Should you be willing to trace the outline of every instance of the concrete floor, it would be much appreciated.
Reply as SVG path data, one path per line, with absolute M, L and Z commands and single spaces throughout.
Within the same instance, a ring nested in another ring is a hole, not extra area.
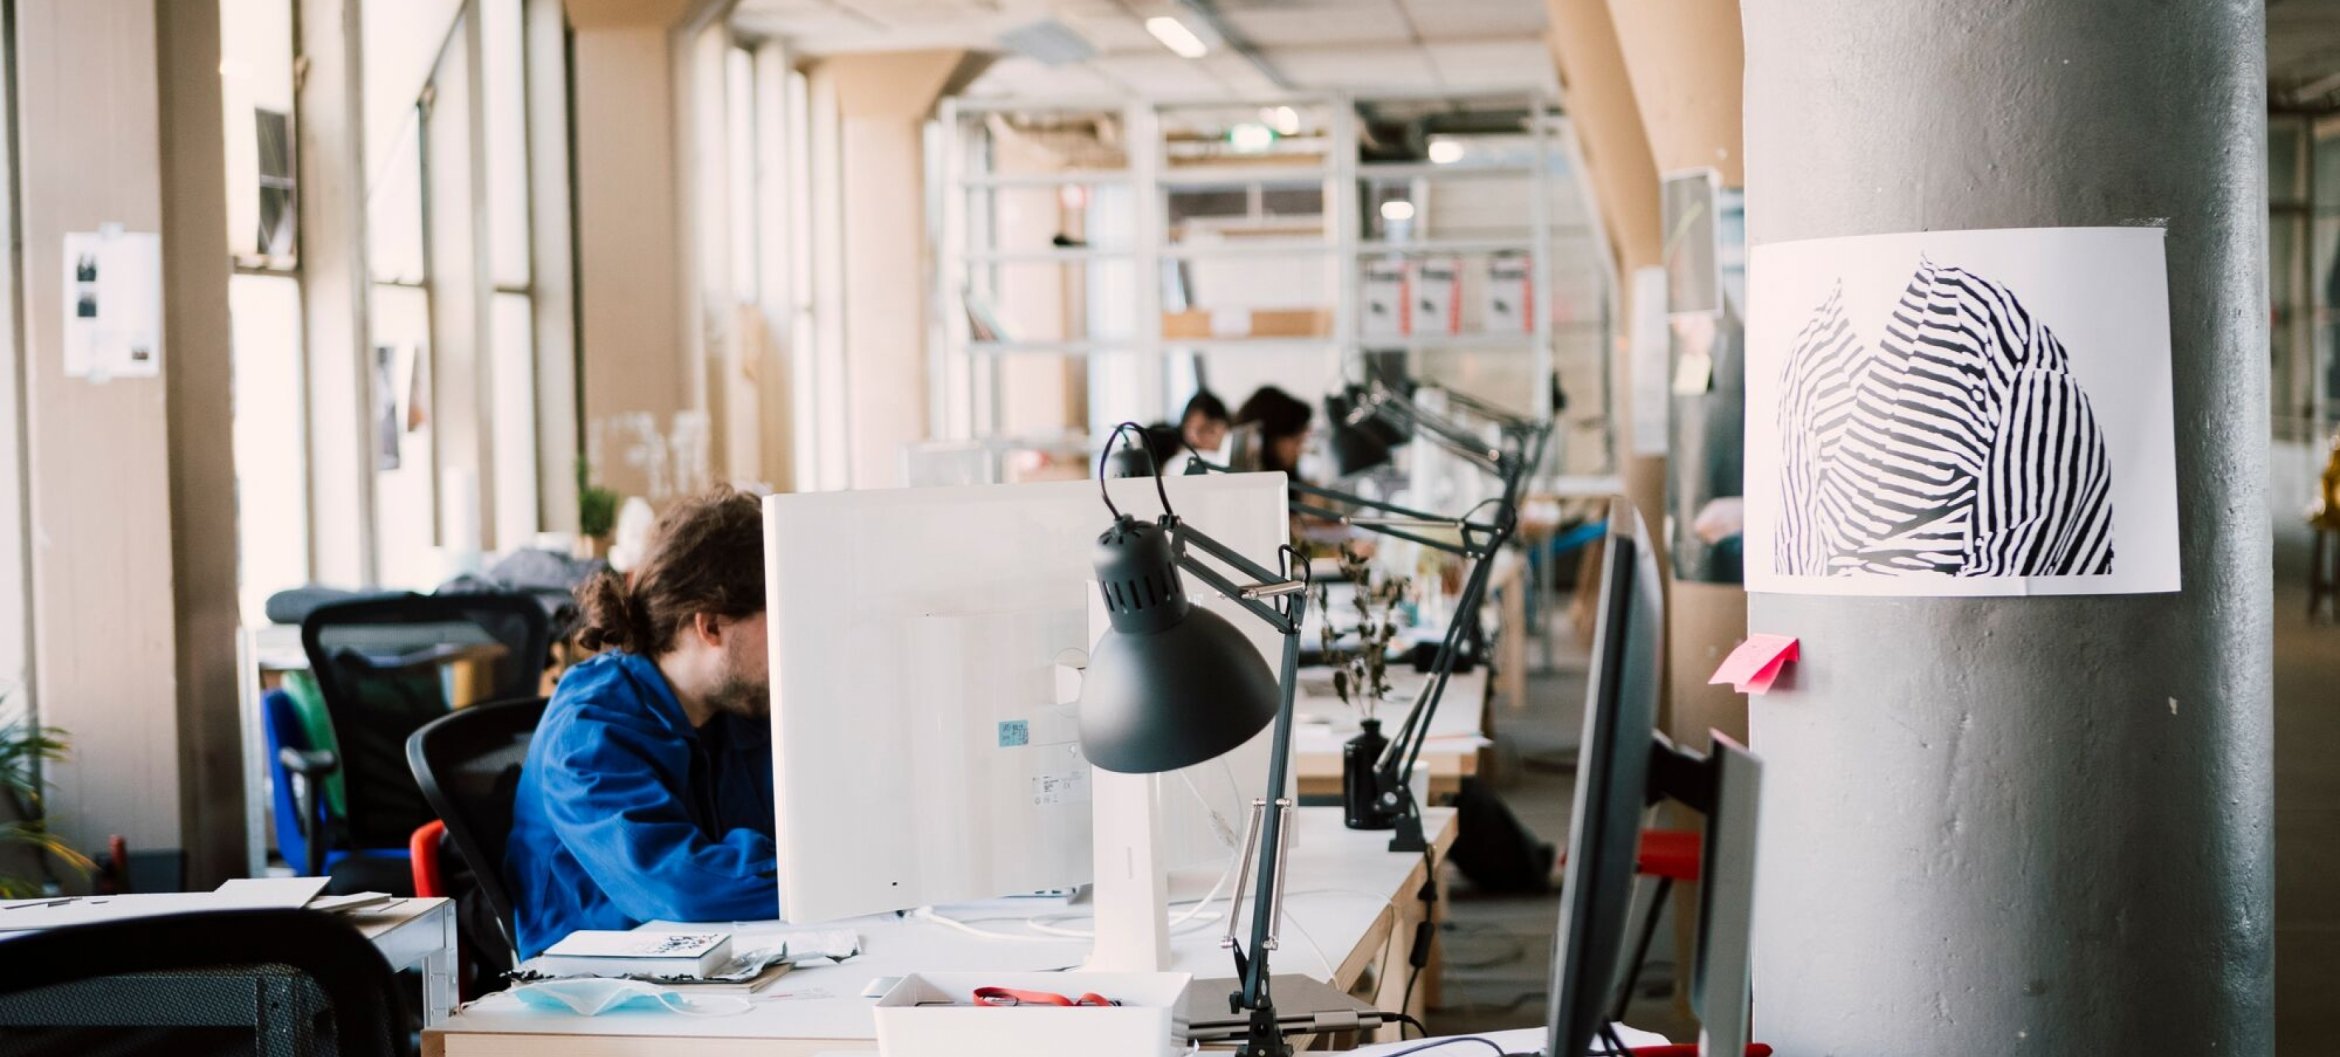
M 2340 938 L 2340 624 L 2308 624 L 2305 583 L 2309 539 L 2298 513 L 2307 501 L 2303 489 L 2291 485 L 2273 497 L 2276 556 L 2274 606 L 2276 839 L 2277 1053 L 2282 1057 L 2324 1057 L 2340 1049 Z M 1543 1025 L 1558 901 L 1554 898 L 1477 895 L 1457 879 L 1444 938 L 1447 966 L 1441 1002 L 1427 1019 L 1434 1034 L 1450 1034 Z M 1524 825 L 1547 842 L 1560 843 L 1566 834 L 1573 790 L 1572 758 L 1582 722 L 1585 646 L 1564 628 L 1554 638 L 1561 648 L 1552 671 L 1532 677 L 1527 710 L 1496 713 L 1496 788 Z M 1681 1040 L 1694 1038 L 1694 1025 L 1675 1004 L 1671 922 L 1666 924 L 1627 1022 Z M 2300 481 L 2307 461 L 2301 453 L 2277 451 L 2276 480 Z

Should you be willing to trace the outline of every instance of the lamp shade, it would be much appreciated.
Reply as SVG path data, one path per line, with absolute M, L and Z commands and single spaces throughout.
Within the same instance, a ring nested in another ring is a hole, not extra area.
M 1273 721 L 1282 703 L 1278 682 L 1255 646 L 1238 628 L 1216 613 L 1194 606 L 1185 594 L 1166 528 L 1122 517 L 1099 540 L 1097 568 L 1112 625 L 1091 651 L 1080 694 L 1079 725 L 1084 755 L 1097 767 L 1121 773 L 1153 773 L 1174 770 L 1210 760 L 1243 744 Z

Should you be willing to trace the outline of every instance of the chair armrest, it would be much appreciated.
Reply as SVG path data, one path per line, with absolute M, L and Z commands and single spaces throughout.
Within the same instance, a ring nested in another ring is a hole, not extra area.
M 338 755 L 330 750 L 305 750 L 286 747 L 279 750 L 278 761 L 290 773 L 312 778 L 333 772 L 338 768 Z

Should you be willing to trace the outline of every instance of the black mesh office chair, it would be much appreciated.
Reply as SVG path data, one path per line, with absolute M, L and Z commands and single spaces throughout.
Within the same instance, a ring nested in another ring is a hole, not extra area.
M 430 722 L 407 739 L 408 762 L 423 794 L 446 828 L 447 836 L 471 873 L 471 883 L 492 910 L 502 948 L 502 968 L 509 969 L 517 949 L 513 902 L 503 884 L 501 872 L 506 842 L 512 827 L 516 786 L 534 733 L 549 702 L 536 698 L 471 706 Z M 482 951 L 494 948 L 493 941 L 480 944 Z
M 21 933 L 0 940 L 0 1053 L 84 1057 L 97 1052 L 335 1054 L 345 1057 L 402 1057 L 410 1052 L 407 1033 L 394 1013 L 395 976 L 376 947 L 347 923 L 327 913 L 298 910 L 249 910 L 168 915 Z
M 482 701 L 534 696 L 550 653 L 549 621 L 540 602 L 515 593 L 441 596 L 408 596 L 341 603 L 317 608 L 302 624 L 303 645 L 334 731 L 346 811 L 328 840 L 336 848 L 405 849 L 413 831 L 435 817 L 407 762 L 406 743 L 416 730 L 449 713 L 445 671 L 458 661 L 465 672 L 486 673 L 485 684 L 474 688 Z M 369 873 L 345 878 L 336 866 L 334 890 L 407 890 L 407 864 L 398 858 L 354 860 Z

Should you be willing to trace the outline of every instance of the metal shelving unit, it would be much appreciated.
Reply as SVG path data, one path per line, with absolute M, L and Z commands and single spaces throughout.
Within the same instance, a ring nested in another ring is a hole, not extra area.
M 1559 335 L 1582 341 L 1587 328 L 1606 330 L 1607 320 L 1555 322 L 1545 299 L 1554 287 L 1554 237 L 1584 237 L 1581 223 L 1559 232 L 1552 223 L 1553 156 L 1563 149 L 1554 100 L 1504 92 L 1504 105 L 1530 107 L 1525 155 L 1449 162 L 1364 162 L 1358 107 L 1391 104 L 1390 98 L 1341 94 L 1254 100 L 1240 104 L 1168 102 L 1083 103 L 950 99 L 941 106 L 937 229 L 934 437 L 970 439 L 990 436 L 1001 417 L 1000 360 L 1014 355 L 1129 358 L 1158 365 L 1170 354 L 1322 353 L 1355 378 L 1368 352 L 1518 354 L 1533 357 L 1527 372 L 1538 379 L 1551 374 Z M 1361 336 L 1364 269 L 1377 259 L 1525 255 L 1536 307 L 1529 332 Z M 1208 268 L 1212 263 L 1288 259 L 1298 268 L 1323 267 L 1330 333 L 1292 336 L 1181 338 L 1163 336 L 1165 269 Z M 1087 325 L 1122 336 L 1070 333 L 1062 340 L 1027 339 L 1009 331 L 978 341 L 969 319 L 997 306 L 1019 275 L 1050 267 L 1064 270 L 1046 278 L 1087 292 L 1086 311 L 1098 284 L 1113 284 L 1117 318 Z M 1202 156 L 1210 145 L 1182 139 L 1175 159 L 1162 129 L 1184 111 L 1288 107 L 1319 116 L 1303 146 L 1323 145 L 1311 163 L 1272 156 L 1237 161 Z M 991 172 L 990 119 L 1008 115 L 1098 119 L 1117 126 L 1120 157 L 1061 172 Z M 1433 188 L 1443 181 L 1525 180 L 1528 207 L 1514 228 L 1466 227 L 1442 238 L 1434 215 L 1409 226 L 1422 236 L 1385 237 L 1368 229 L 1368 212 L 1398 184 L 1426 215 Z M 1002 247 L 994 224 L 1000 194 L 1051 189 L 1095 213 L 1109 193 L 1115 220 L 1107 246 Z M 1318 216 L 1274 215 L 1272 228 L 1318 226 L 1322 234 L 1246 234 L 1240 225 L 1218 230 L 1208 241 L 1178 241 L 1167 221 L 1171 196 L 1243 191 L 1256 219 L 1267 194 L 1321 188 Z M 1549 386 L 1531 386 L 1537 414 L 1550 413 Z

